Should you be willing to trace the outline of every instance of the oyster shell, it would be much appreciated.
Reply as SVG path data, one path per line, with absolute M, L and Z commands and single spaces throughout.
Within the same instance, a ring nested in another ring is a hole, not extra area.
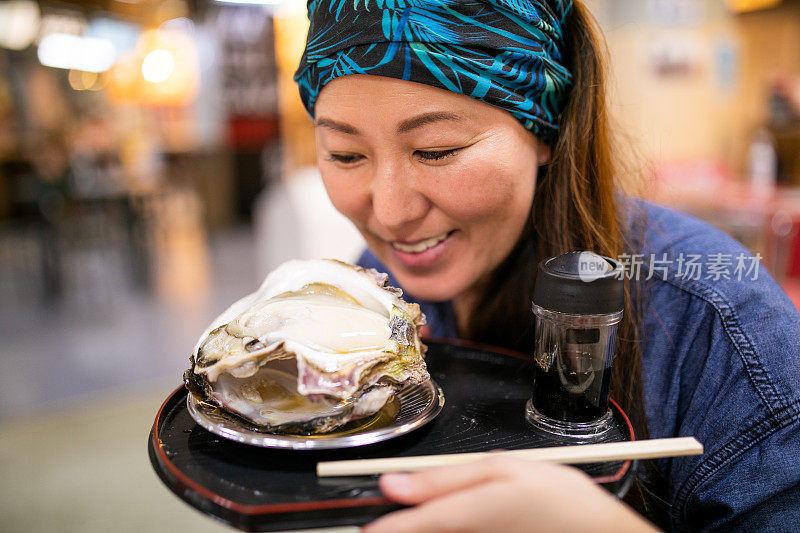
M 214 404 L 257 425 L 265 430 L 312 433 L 328 431 L 355 419 L 368 416 L 380 410 L 400 387 L 429 380 L 424 361 L 425 346 L 420 341 L 418 327 L 426 322 L 417 304 L 409 304 L 402 300 L 402 291 L 386 285 L 388 275 L 332 260 L 293 260 L 285 263 L 269 274 L 257 291 L 239 300 L 214 320 L 200 338 L 191 357 L 192 366 L 184 375 L 187 387 L 197 398 Z

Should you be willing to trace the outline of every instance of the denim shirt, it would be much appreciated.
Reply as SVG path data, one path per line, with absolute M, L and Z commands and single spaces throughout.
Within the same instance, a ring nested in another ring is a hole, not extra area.
M 641 253 L 623 257 L 641 292 L 642 371 L 645 409 L 651 438 L 694 436 L 704 445 L 704 455 L 661 460 L 659 464 L 665 477 L 666 528 L 677 531 L 714 530 L 800 531 L 800 314 L 779 285 L 768 274 L 737 241 L 708 224 L 680 212 L 643 202 L 636 203 L 644 213 L 645 235 L 636 247 Z M 419 302 L 428 320 L 432 337 L 457 338 L 454 313 L 449 302 Z M 386 268 L 367 250 L 358 264 L 386 272 Z

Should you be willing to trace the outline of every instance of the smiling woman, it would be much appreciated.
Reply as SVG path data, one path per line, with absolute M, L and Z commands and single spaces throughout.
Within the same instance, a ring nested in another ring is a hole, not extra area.
M 420 303 L 434 336 L 465 338 L 531 353 L 534 333 L 531 303 L 539 260 L 579 249 L 617 258 L 626 266 L 625 309 L 616 340 L 612 395 L 631 417 L 638 438 L 695 435 L 705 445 L 706 455 L 648 464 L 627 501 L 661 527 L 679 530 L 741 527 L 800 528 L 800 472 L 793 466 L 800 449 L 800 314 L 768 274 L 744 276 L 742 266 L 758 260 L 725 234 L 689 217 L 625 195 L 626 171 L 607 116 L 602 38 L 583 4 L 564 0 L 364 0 L 357 2 L 309 1 L 310 27 L 306 50 L 296 75 L 302 99 L 315 121 L 318 161 L 324 184 L 335 207 L 352 221 L 370 245 L 360 264 L 390 272 L 392 280 Z M 570 468 L 497 462 L 382 480 L 382 489 L 391 498 L 417 507 L 390 515 L 373 525 L 373 531 L 495 531 L 648 529 L 647 523 Z M 689 258 L 708 269 L 700 274 L 688 268 Z
M 321 93 L 317 105 L 317 147 L 323 181 L 334 206 L 354 222 L 372 250 L 411 295 L 422 300 L 437 301 L 453 300 L 458 316 L 469 317 L 469 308 L 480 295 L 485 274 L 494 270 L 507 257 L 519 239 L 528 220 L 536 183 L 537 167 L 547 159 L 550 150 L 508 113 L 467 97 L 425 85 L 376 76 L 348 76 L 330 82 Z

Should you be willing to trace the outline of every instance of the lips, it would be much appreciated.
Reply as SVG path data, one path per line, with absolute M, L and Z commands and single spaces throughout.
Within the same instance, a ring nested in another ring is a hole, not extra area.
M 446 232 L 439 235 L 418 241 L 409 243 L 405 243 L 397 241 L 392 241 L 391 244 L 393 248 L 401 252 L 414 254 L 418 254 L 434 247 L 448 238 L 452 232 Z
M 414 271 L 421 269 L 427 270 L 435 267 L 439 260 L 451 245 L 452 237 L 455 231 L 451 231 L 445 233 L 421 240 L 410 242 L 404 242 L 394 241 L 390 242 L 395 258 L 401 265 L 407 269 Z

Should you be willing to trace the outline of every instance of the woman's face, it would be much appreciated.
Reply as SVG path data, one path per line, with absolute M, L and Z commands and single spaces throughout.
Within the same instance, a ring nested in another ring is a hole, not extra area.
M 329 82 L 321 92 L 316 107 L 316 133 L 318 162 L 324 184 L 334 206 L 356 225 L 375 254 L 391 271 L 406 291 L 420 299 L 439 301 L 473 296 L 486 276 L 509 254 L 520 236 L 530 212 L 538 168 L 549 156 L 549 151 L 509 113 L 469 97 L 417 83 L 375 76 L 348 75 Z

